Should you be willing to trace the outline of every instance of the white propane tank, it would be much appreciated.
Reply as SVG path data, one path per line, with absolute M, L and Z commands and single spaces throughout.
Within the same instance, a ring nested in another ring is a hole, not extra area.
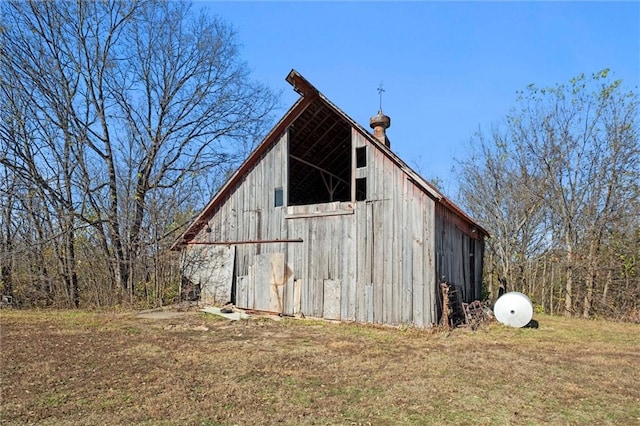
M 509 326 L 518 328 L 523 327 L 528 324 L 532 320 L 533 308 L 531 301 L 525 294 L 518 292 L 508 292 L 499 297 L 496 302 L 493 309 L 496 319 L 501 323 Z

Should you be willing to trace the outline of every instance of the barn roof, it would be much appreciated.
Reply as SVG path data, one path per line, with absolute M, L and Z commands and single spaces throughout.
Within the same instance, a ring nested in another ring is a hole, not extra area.
M 277 123 L 263 140 L 221 188 L 209 203 L 172 245 L 171 250 L 179 249 L 195 237 L 201 229 L 207 225 L 209 218 L 213 215 L 220 204 L 233 190 L 242 179 L 291 125 L 296 122 L 296 145 L 300 156 L 306 156 L 295 163 L 304 163 L 307 159 L 328 172 L 343 170 L 350 167 L 349 160 L 342 156 L 332 155 L 331 144 L 317 143 L 310 145 L 310 141 L 318 141 L 324 138 L 335 141 L 335 134 L 345 134 L 344 130 L 354 126 L 370 143 L 386 155 L 419 187 L 435 200 L 445 206 L 471 225 L 475 227 L 486 236 L 490 234 L 479 225 L 436 188 L 414 171 L 387 146 L 336 106 L 295 70 L 291 70 L 286 79 L 301 96 Z M 296 191 L 309 193 L 315 189 L 307 182 L 291 182 Z M 294 177 L 300 174 L 291 173 Z M 293 163 L 290 167 L 297 167 Z M 351 140 L 345 140 L 346 144 Z

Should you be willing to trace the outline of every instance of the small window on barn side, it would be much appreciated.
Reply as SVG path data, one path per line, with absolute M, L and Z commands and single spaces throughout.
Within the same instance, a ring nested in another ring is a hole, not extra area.
M 356 167 L 359 168 L 363 168 L 367 166 L 366 149 L 365 145 L 362 147 L 357 147 L 356 150 Z
M 366 178 L 357 178 L 355 183 L 356 195 L 355 193 L 356 201 L 363 201 L 367 199 L 367 197 Z
M 277 187 L 279 188 L 275 188 L 274 195 L 274 205 L 275 207 L 279 207 L 284 205 L 283 192 L 283 188 L 281 187 Z

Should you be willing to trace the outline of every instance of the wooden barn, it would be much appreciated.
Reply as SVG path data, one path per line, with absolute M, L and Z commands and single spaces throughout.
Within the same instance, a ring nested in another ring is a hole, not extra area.
M 345 114 L 293 69 L 286 79 L 301 96 L 172 246 L 182 252 L 184 284 L 197 287 L 201 302 L 207 304 L 234 303 L 238 308 L 340 320 L 425 327 L 438 323 L 442 303 L 439 284 L 442 280 L 458 285 L 466 302 L 480 299 L 485 230 L 409 167 L 391 151 L 386 132 L 391 120 L 381 112 L 371 119 L 372 134 Z

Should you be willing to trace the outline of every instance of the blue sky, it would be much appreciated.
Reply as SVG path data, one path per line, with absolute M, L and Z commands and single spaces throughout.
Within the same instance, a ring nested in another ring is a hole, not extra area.
M 284 79 L 293 67 L 348 115 L 367 128 L 370 117 L 376 114 L 379 104 L 377 86 L 384 84 L 383 111 L 393 119 L 388 134 L 392 149 L 411 166 L 428 179 L 437 177 L 444 183 L 443 191 L 454 198 L 457 188 L 453 159 L 463 157 L 473 133 L 499 122 L 516 104 L 516 92 L 531 83 L 542 87 L 564 82 L 581 73 L 589 74 L 608 67 L 629 88 L 636 90 L 640 85 L 640 2 L 264 2 L 196 2 L 195 7 L 202 7 L 233 25 L 242 46 L 241 55 L 253 72 L 253 77 L 282 92 L 283 109 L 277 112 L 278 118 L 294 103 L 298 96 Z

